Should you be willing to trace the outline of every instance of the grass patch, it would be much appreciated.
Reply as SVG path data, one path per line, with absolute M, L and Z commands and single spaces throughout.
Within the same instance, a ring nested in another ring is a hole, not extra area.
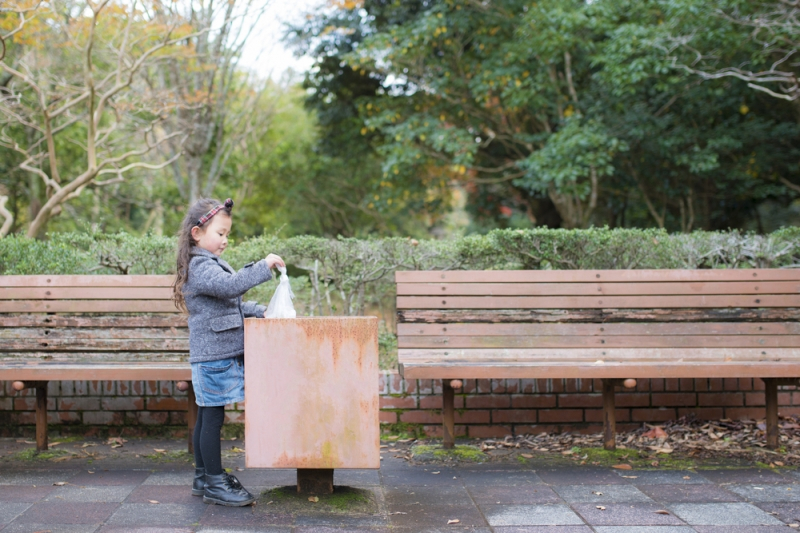
M 175 450 L 162 453 L 157 452 L 152 454 L 141 455 L 141 456 L 156 462 L 162 463 L 173 462 L 183 462 L 190 463 L 194 461 L 194 455 L 189 453 L 185 450 Z
M 60 437 L 62 436 L 53 437 L 49 436 L 48 438 L 49 442 L 57 442 L 62 444 L 66 444 L 78 442 L 83 442 L 87 440 L 85 436 L 66 436 Z
M 263 510 L 287 512 L 292 514 L 313 511 L 332 514 L 374 514 L 379 510 L 371 491 L 345 486 L 335 486 L 333 494 L 323 495 L 318 495 L 319 501 L 315 502 L 308 501 L 308 495 L 297 494 L 297 486 L 285 486 L 264 491 L 258 499 L 257 505 Z
M 69 451 L 53 448 L 38 453 L 35 448 L 29 448 L 17 452 L 10 456 L 14 459 L 24 461 L 42 461 L 54 459 L 68 455 L 72 455 Z
M 393 424 L 381 424 L 381 440 L 417 439 L 424 437 L 424 431 L 421 424 L 415 424 L 398 422 Z
M 419 462 L 430 461 L 461 462 L 480 463 L 486 461 L 487 457 L 478 447 L 467 445 L 457 445 L 452 449 L 445 449 L 441 446 L 429 445 L 416 445 L 411 448 L 413 458 Z
M 605 450 L 604 448 L 583 448 L 577 447 L 572 449 L 574 456 L 589 464 L 608 467 L 619 464 L 628 464 L 637 469 L 657 468 L 670 469 L 687 469 L 696 467 L 697 463 L 694 459 L 683 457 L 674 456 L 670 454 L 646 454 L 636 450 L 628 449 Z M 659 463 L 654 466 L 654 462 Z

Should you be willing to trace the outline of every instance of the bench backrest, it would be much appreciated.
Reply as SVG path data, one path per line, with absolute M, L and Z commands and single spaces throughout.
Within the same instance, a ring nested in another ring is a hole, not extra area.
M 70 275 L 38 276 L 0 276 L 0 313 L 179 313 L 172 301 L 172 284 L 175 277 L 166 275 Z
M 61 360 L 66 362 L 131 361 L 179 361 L 188 358 L 188 329 L 185 315 L 181 314 L 172 301 L 173 276 L 153 275 L 123 276 L 100 275 L 96 276 L 0 276 L 0 360 Z
M 497 369 L 513 364 L 614 362 L 618 363 L 678 361 L 687 358 L 697 362 L 800 360 L 800 270 L 765 269 L 739 270 L 501 271 L 396 272 L 397 289 L 399 364 L 406 368 L 468 363 L 496 364 Z

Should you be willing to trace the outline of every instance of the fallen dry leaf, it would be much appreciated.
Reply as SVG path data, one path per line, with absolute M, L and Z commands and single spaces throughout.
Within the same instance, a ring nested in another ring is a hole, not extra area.
M 127 440 L 120 437 L 111 437 L 105 442 L 113 448 L 122 447 L 123 443 L 127 442 Z
M 612 468 L 616 469 L 625 470 L 632 470 L 632 466 L 628 464 L 619 464 L 615 465 L 612 465 Z
M 654 451 L 656 453 L 670 454 L 675 450 L 671 448 L 666 446 L 665 447 L 653 446 L 648 446 L 647 448 Z
M 317 496 L 309 496 L 308 499 L 308 501 L 315 503 L 319 502 L 319 497 Z
M 448 519 L 447 525 L 457 524 L 461 522 L 460 521 L 459 519 L 450 519 L 449 521 Z
M 522 453 L 519 455 L 524 458 L 529 459 L 535 457 L 532 454 Z
M 671 514 L 666 510 L 658 510 L 654 512 L 657 514 L 666 515 L 667 515 Z
M 435 475 L 440 474 L 440 471 L 435 471 L 431 473 Z
M 691 479 L 690 476 L 683 476 L 683 479 L 687 480 Z
M 160 502 L 156 500 L 149 500 L 148 499 L 149 503 L 154 504 L 159 504 Z
M 623 478 L 632 479 L 636 479 L 639 477 L 637 476 L 622 476 Z
M 631 457 L 644 456 L 646 451 L 653 455 L 656 450 L 661 453 L 673 450 L 672 454 L 691 459 L 736 459 L 751 462 L 773 463 L 777 469 L 782 461 L 785 467 L 800 467 L 800 414 L 789 416 L 781 416 L 779 425 L 781 445 L 786 447 L 786 452 L 777 457 L 766 449 L 765 428 L 764 420 L 742 419 L 721 419 L 711 422 L 695 419 L 689 416 L 661 423 L 657 426 L 646 425 L 639 429 L 617 433 L 617 448 L 632 450 Z M 583 449 L 598 449 L 604 445 L 603 433 L 582 434 L 540 433 L 536 435 L 524 434 L 504 439 L 487 439 L 480 442 L 480 448 L 485 451 L 501 448 L 516 448 L 529 455 L 543 453 L 560 454 L 565 450 L 582 449 L 577 455 L 567 455 L 580 464 L 601 464 L 589 460 Z M 645 463 L 656 467 L 660 466 L 654 455 Z M 655 427 L 659 427 L 667 436 L 653 439 L 648 437 L 662 435 Z M 627 460 L 620 456 L 617 460 L 621 462 Z M 648 446 L 658 446 L 655 450 Z
M 165 453 L 168 451 L 165 449 L 158 449 L 154 448 L 154 451 L 158 453 Z
M 606 507 L 604 506 L 596 506 L 596 508 L 602 511 L 606 510 Z
M 644 437 L 652 439 L 667 438 L 668 434 L 659 426 L 654 426 L 652 429 L 642 434 L 642 437 Z

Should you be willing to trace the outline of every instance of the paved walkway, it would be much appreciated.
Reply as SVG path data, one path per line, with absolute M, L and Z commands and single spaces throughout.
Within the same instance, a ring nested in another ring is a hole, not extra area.
M 0 438 L 0 529 L 1 533 L 34 532 L 252 532 L 414 532 L 457 531 L 509 533 L 694 533 L 775 533 L 791 531 L 792 524 L 800 524 L 800 474 L 794 471 L 753 469 L 680 471 L 625 471 L 583 466 L 548 467 L 543 465 L 489 464 L 455 467 L 415 466 L 386 454 L 380 471 L 335 471 L 335 483 L 369 491 L 374 499 L 372 513 L 320 511 L 321 507 L 310 502 L 292 510 L 263 496 L 255 507 L 231 508 L 202 504 L 202 499 L 189 495 L 193 469 L 189 463 L 161 462 L 143 457 L 128 443 L 128 454 L 57 462 L 43 461 L 27 462 L 14 458 Z M 244 470 L 234 472 L 253 493 L 296 483 L 294 470 Z M 145 448 L 183 450 L 182 441 L 146 441 Z M 242 454 L 224 459 L 227 466 L 244 467 Z M 226 449 L 242 443 L 225 443 Z

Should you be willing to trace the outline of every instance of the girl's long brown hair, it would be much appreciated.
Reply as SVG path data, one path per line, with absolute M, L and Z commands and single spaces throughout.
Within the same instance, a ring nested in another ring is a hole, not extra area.
M 191 258 L 190 252 L 196 244 L 191 235 L 192 228 L 197 224 L 198 220 L 212 209 L 221 204 L 217 199 L 201 198 L 194 203 L 188 210 L 181 224 L 178 234 L 178 244 L 176 277 L 173 286 L 173 300 L 176 307 L 185 313 L 188 312 L 183 293 L 183 287 L 188 280 L 189 274 L 189 265 Z M 231 216 L 232 207 L 224 207 L 220 212 Z M 210 223 L 210 219 L 206 224 Z

